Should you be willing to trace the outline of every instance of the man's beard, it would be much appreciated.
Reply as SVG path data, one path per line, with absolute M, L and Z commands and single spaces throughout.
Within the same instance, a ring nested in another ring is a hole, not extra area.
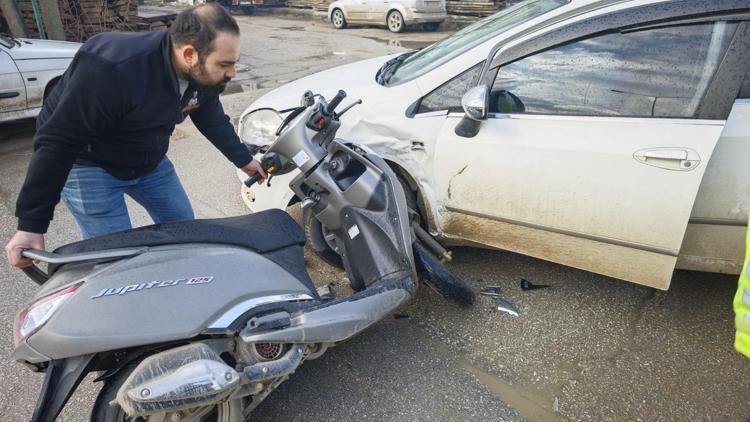
M 207 73 L 203 64 L 199 63 L 197 65 L 189 68 L 187 74 L 189 83 L 200 92 L 206 95 L 218 95 L 222 93 L 231 79 L 225 76 L 219 83 L 213 84 L 208 84 L 198 79 L 207 79 Z

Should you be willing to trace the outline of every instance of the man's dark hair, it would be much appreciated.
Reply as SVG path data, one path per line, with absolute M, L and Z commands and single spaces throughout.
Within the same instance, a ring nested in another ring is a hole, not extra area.
M 204 62 L 205 58 L 214 50 L 213 42 L 219 32 L 229 33 L 239 35 L 240 31 L 236 22 L 227 11 L 216 3 L 205 3 L 180 12 L 169 30 L 172 42 L 177 45 L 191 45 L 198 51 L 200 63 Z

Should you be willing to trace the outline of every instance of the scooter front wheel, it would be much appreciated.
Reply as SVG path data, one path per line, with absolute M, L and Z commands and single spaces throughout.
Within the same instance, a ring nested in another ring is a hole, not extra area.
M 106 380 L 97 398 L 91 413 L 91 422 L 167 422 L 171 421 L 192 422 L 210 421 L 214 422 L 231 422 L 244 420 L 243 415 L 245 399 L 237 399 L 212 405 L 177 411 L 160 413 L 142 417 L 132 417 L 126 414 L 122 408 L 114 402 L 119 389 L 137 365 L 128 365 L 111 378 Z

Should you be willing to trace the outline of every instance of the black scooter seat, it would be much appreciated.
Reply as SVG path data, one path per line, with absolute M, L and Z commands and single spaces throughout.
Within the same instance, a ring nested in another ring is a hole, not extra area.
M 259 253 L 268 253 L 294 245 L 305 245 L 305 232 L 285 211 L 274 209 L 243 216 L 214 219 L 185 220 L 152 225 L 84 240 L 59 247 L 54 252 L 62 254 L 80 253 L 130 247 L 193 243 L 213 243 L 245 247 Z

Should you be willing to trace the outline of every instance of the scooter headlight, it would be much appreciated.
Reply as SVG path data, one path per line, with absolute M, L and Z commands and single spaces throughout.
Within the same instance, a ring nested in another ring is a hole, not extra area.
M 27 337 L 47 322 L 52 315 L 69 299 L 70 299 L 79 288 L 81 284 L 77 284 L 47 296 L 38 300 L 28 307 L 21 310 L 16 316 L 14 323 L 14 342 L 16 346 Z
M 238 131 L 240 139 L 245 143 L 252 144 L 259 146 L 267 146 L 272 144 L 276 139 L 276 131 L 284 120 L 276 110 L 269 108 L 262 108 L 251 112 L 244 116 L 240 122 Z

